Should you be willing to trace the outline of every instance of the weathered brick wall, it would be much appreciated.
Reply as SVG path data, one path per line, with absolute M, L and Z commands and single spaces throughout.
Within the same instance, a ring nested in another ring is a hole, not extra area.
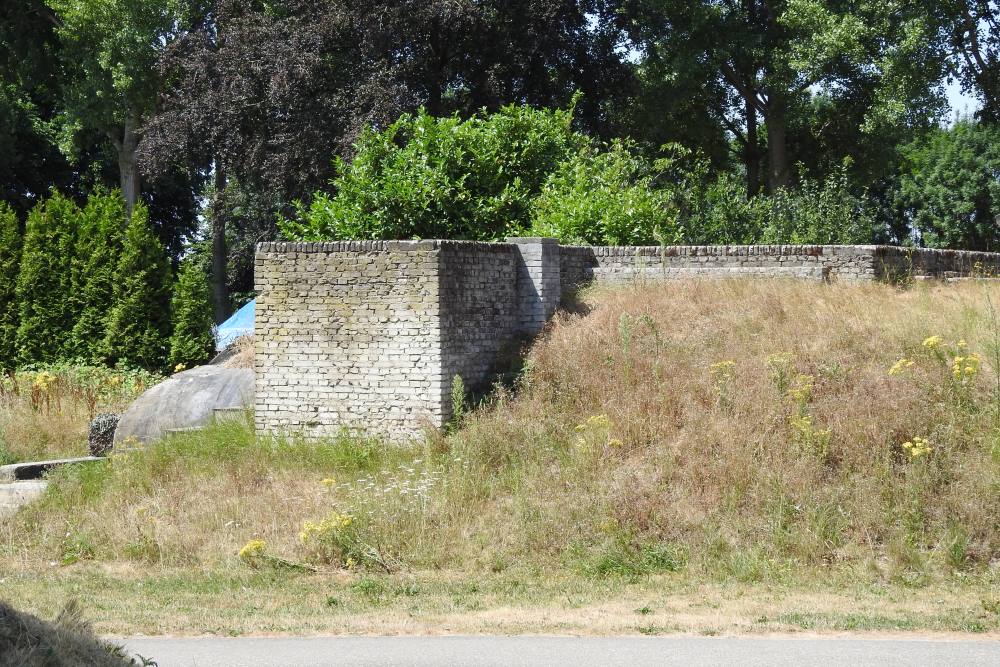
M 881 246 L 876 249 L 875 260 L 876 278 L 880 280 L 931 279 L 949 279 L 969 277 L 995 277 L 1000 275 L 1000 254 L 996 253 L 953 250 L 923 249 Z
M 424 425 L 441 426 L 450 419 L 452 378 L 459 375 L 471 389 L 489 382 L 499 353 L 519 335 L 538 333 L 564 296 L 587 282 L 610 283 L 696 276 L 758 276 L 857 281 L 1000 274 L 1000 254 L 905 249 L 876 246 L 721 246 L 595 247 L 561 246 L 551 239 L 517 238 L 505 243 L 413 241 L 260 244 L 256 261 L 256 425 L 260 431 L 290 431 L 315 436 L 334 434 L 342 428 L 356 428 L 401 439 L 416 435 Z
M 520 320 L 520 306 L 518 298 L 518 251 L 514 245 L 495 243 L 442 242 L 439 255 L 440 334 L 443 374 L 442 415 L 445 420 L 451 417 L 451 389 L 454 376 L 461 376 L 468 389 L 477 389 L 488 383 L 492 376 L 493 365 L 503 345 L 517 334 Z
M 438 248 L 431 242 L 344 242 L 340 243 L 266 243 L 259 245 L 255 266 L 257 297 L 255 325 L 255 419 L 258 430 L 299 432 L 315 436 L 335 434 L 342 426 L 386 433 L 413 432 L 423 418 L 440 425 L 442 417 L 443 370 L 440 329 Z
M 562 247 L 563 288 L 591 281 L 612 283 L 641 279 L 653 280 L 694 276 L 750 276 L 791 277 L 811 279 L 875 280 L 875 246 L 677 246 L 655 247 L 577 247 Z

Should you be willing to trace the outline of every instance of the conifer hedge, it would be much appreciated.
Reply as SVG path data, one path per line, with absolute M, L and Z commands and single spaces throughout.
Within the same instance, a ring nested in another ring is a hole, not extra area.
M 190 367 L 204 363 L 209 360 L 215 349 L 214 318 L 210 300 L 210 290 L 207 276 L 201 263 L 195 258 L 188 258 L 181 264 L 172 299 L 173 331 L 170 340 L 169 366 L 174 367 L 180 364 Z
M 19 271 L 21 248 L 21 236 L 17 217 L 12 209 L 4 202 L 0 202 L 0 372 L 14 368 L 16 358 L 16 335 L 19 318 L 17 310 L 16 289 L 16 277 Z

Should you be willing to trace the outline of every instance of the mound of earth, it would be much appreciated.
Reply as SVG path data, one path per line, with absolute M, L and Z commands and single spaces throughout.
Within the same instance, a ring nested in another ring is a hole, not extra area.
M 0 600 L 0 667 L 76 667 L 82 665 L 101 667 L 132 667 L 138 664 L 127 656 L 121 647 L 105 644 L 96 638 L 81 617 L 77 605 L 70 605 L 60 614 L 55 623 L 49 623 L 27 613 L 20 612 Z

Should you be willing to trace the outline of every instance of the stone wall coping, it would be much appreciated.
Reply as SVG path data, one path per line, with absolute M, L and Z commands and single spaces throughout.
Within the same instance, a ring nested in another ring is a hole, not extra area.
M 442 249 L 473 249 L 489 251 L 512 251 L 517 247 L 510 243 L 504 243 L 441 239 L 428 239 L 424 240 L 365 240 L 314 242 L 299 242 L 273 241 L 257 243 L 257 253 L 286 253 L 290 252 L 313 253 L 352 252 L 430 252 Z
M 561 245 L 558 239 L 550 237 L 507 237 L 505 240 L 506 243 L 521 245 L 531 244 L 552 245 Z
M 886 245 L 679 245 L 657 246 L 607 246 L 561 245 L 561 248 L 571 251 L 592 252 L 599 256 L 655 255 L 678 256 L 743 256 L 764 255 L 811 256 L 863 251 L 878 255 L 899 254 L 903 255 L 916 254 L 943 256 L 978 256 L 1000 260 L 1000 253 L 983 251 L 923 248 Z M 543 245 L 560 245 L 557 239 L 545 237 L 508 237 L 505 242 L 489 242 L 442 239 L 410 240 L 365 240 L 314 242 L 294 242 L 276 241 L 262 242 L 257 245 L 257 252 L 270 253 L 300 252 L 309 253 L 352 252 L 424 252 L 445 249 L 465 249 L 509 251 L 520 245 L 534 244 Z
M 874 247 L 877 255 L 890 254 L 909 255 L 913 254 L 942 256 L 946 257 L 953 256 L 980 256 L 1000 260 L 1000 253 L 996 252 L 955 249 L 946 249 L 915 247 L 882 245 Z

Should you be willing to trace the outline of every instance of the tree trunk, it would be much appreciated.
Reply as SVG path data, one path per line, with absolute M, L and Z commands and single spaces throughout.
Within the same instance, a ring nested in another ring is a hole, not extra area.
M 139 139 L 136 129 L 137 121 L 132 117 L 128 117 L 124 123 L 120 139 L 113 139 L 117 154 L 122 195 L 125 203 L 127 219 L 131 219 L 132 213 L 138 201 L 141 190 L 141 184 L 136 155 Z
M 791 184 L 791 174 L 788 162 L 785 109 L 782 102 L 773 98 L 768 102 L 765 120 L 767 132 L 769 165 L 768 189 L 771 194 L 782 188 L 788 188 Z
M 760 150 L 758 133 L 757 112 L 756 108 L 751 100 L 745 99 L 746 142 L 744 158 L 746 173 L 747 195 L 749 199 L 759 194 L 761 189 L 761 177 Z
M 214 186 L 214 194 L 212 206 L 212 272 L 211 281 L 214 317 L 217 324 L 224 322 L 230 314 L 229 292 L 227 282 L 227 263 L 228 257 L 226 241 L 226 224 L 223 198 L 226 185 L 226 175 L 220 160 L 216 158 L 215 163 Z

